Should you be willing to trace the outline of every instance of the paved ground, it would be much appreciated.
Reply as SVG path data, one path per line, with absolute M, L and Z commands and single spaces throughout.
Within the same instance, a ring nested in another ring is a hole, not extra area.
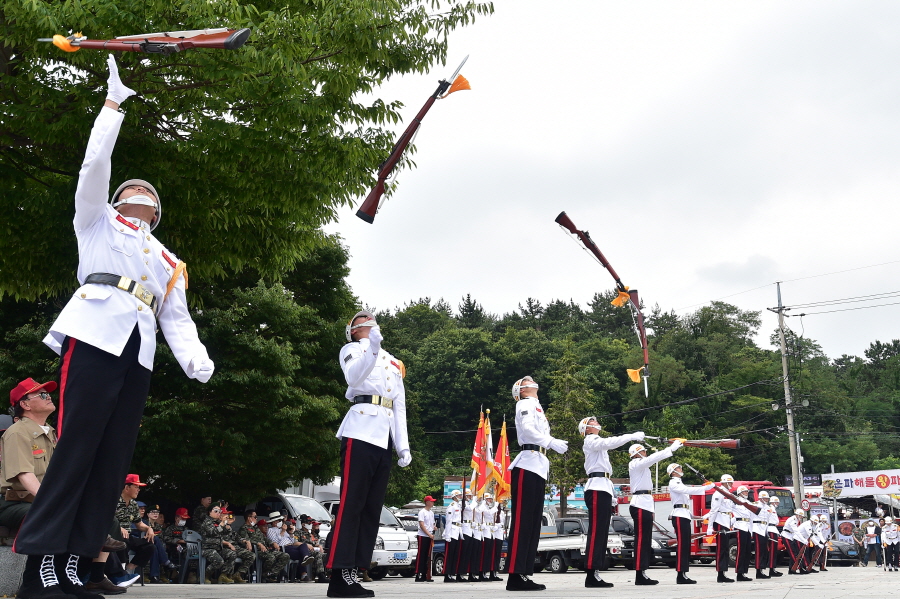
M 660 580 L 660 584 L 652 587 L 636 587 L 633 572 L 618 568 L 606 573 L 605 579 L 616 584 L 612 589 L 584 589 L 584 572 L 573 570 L 565 574 L 537 574 L 533 579 L 548 586 L 547 591 L 531 593 L 506 593 L 504 583 L 457 584 L 429 583 L 415 583 L 411 578 L 391 577 L 364 585 L 375 591 L 377 598 L 451 596 L 455 599 L 523 596 L 544 599 L 606 596 L 617 599 L 644 599 L 656 597 L 667 599 L 765 598 L 770 599 L 882 599 L 897 595 L 900 572 L 883 572 L 881 568 L 835 567 L 827 572 L 803 576 L 784 576 L 777 579 L 728 584 L 716 584 L 716 571 L 710 566 L 694 566 L 689 575 L 699 581 L 697 585 L 675 585 L 675 570 L 655 567 L 649 571 L 650 577 Z M 148 585 L 144 587 L 132 587 L 122 599 L 187 598 L 207 599 L 261 599 L 293 597 L 325 597 L 327 585 L 314 583 L 300 584 L 283 584 L 233 585 Z

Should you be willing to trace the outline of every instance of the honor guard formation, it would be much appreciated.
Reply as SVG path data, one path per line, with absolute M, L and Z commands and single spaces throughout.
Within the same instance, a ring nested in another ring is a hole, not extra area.
M 153 550 L 132 540 L 116 545 L 109 528 L 141 521 L 135 500 L 143 482 L 128 472 L 150 383 L 158 327 L 186 375 L 205 384 L 215 369 L 190 317 L 185 294 L 188 284 L 186 265 L 152 235 L 162 218 L 161 197 L 152 183 L 138 179 L 125 180 L 110 196 L 111 156 L 124 118 L 118 106 L 136 92 L 122 85 L 115 60 L 109 57 L 108 95 L 93 126 L 75 192 L 73 225 L 78 244 L 78 288 L 50 329 L 44 342 L 62 357 L 57 406 L 51 396 L 58 383 L 23 380 L 9 395 L 18 421 L 2 437 L 2 491 L 0 525 L 20 525 L 14 551 L 27 556 L 19 598 L 64 599 L 95 597 L 89 591 L 119 592 L 102 577 L 102 563 L 111 547 L 129 546 L 137 555 L 127 569 L 143 568 Z M 393 459 L 403 468 L 413 461 L 407 432 L 404 364 L 387 350 L 375 315 L 363 309 L 350 319 L 338 360 L 345 379 L 348 407 L 335 436 L 340 440 L 340 492 L 323 567 L 330 569 L 327 597 L 373 597 L 375 593 L 361 585 L 370 566 Z M 569 443 L 553 436 L 534 378 L 526 375 L 511 385 L 519 452 L 500 475 L 508 478 L 508 498 L 472 488 L 450 492 L 442 535 L 445 545 L 443 583 L 502 582 L 500 561 L 506 539 L 506 591 L 543 591 L 547 587 L 533 580 L 550 469 L 549 453 L 566 454 Z M 750 581 L 751 560 L 758 580 L 782 576 L 776 569 L 781 544 L 788 550 L 791 576 L 827 571 L 827 523 L 798 509 L 779 533 L 778 498 L 762 491 L 751 503 L 748 489 L 726 474 L 718 484 L 685 485 L 680 463 L 666 466 L 672 505 L 670 518 L 676 535 L 676 584 L 696 584 L 688 575 L 692 544 L 698 535 L 715 540 L 718 582 Z M 647 574 L 651 562 L 656 505 L 652 471 L 686 444 L 675 438 L 667 448 L 648 454 L 643 432 L 603 437 L 597 417 L 587 416 L 576 425 L 584 448 L 584 496 L 589 522 L 584 550 L 585 588 L 608 588 L 614 585 L 603 579 L 610 522 L 616 500 L 609 452 L 629 444 L 630 514 L 634 524 L 634 585 L 657 585 Z M 222 582 L 244 582 L 252 576 L 248 567 L 258 551 L 267 576 L 277 576 L 293 557 L 305 563 L 313 560 L 306 542 L 295 542 L 278 511 L 262 522 L 250 511 L 241 529 L 232 531 L 226 503 L 210 507 L 209 497 L 193 516 L 202 538 L 201 552 L 211 576 Z M 432 583 L 431 553 L 437 531 L 433 497 L 427 495 L 418 517 L 415 583 Z M 186 542 L 188 511 L 181 509 L 170 528 L 147 526 L 150 542 L 159 528 L 163 567 L 174 567 L 165 554 L 165 543 L 177 548 Z M 883 535 L 883 567 L 897 571 L 900 530 L 888 517 L 884 529 L 866 526 L 866 536 Z M 702 517 L 691 505 L 695 496 L 711 495 L 705 535 L 694 533 L 693 522 Z M 619 286 L 618 305 L 639 305 L 636 291 L 627 289 L 597 251 Z M 736 540 L 736 579 L 728 577 L 730 540 Z M 646 385 L 649 374 L 645 347 L 644 366 L 630 375 Z M 46 418 L 58 409 L 57 430 L 46 425 Z M 590 238 L 565 220 L 587 245 Z

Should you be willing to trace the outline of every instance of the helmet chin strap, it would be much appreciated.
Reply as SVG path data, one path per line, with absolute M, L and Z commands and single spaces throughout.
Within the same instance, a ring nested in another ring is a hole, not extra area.
M 149 196 L 141 194 L 137 194 L 124 199 L 119 200 L 113 204 L 114 208 L 125 204 L 149 206 L 154 208 L 158 211 L 157 203 Z

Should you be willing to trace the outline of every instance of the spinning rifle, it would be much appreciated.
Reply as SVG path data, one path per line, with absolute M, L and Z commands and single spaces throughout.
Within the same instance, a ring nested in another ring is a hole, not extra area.
M 251 32 L 248 28 L 238 29 L 217 28 L 209 29 L 148 33 L 117 37 L 107 40 L 91 40 L 79 33 L 68 36 L 55 35 L 51 38 L 39 38 L 38 42 L 50 42 L 62 50 L 68 52 L 75 52 L 81 49 L 94 49 L 110 51 L 123 51 L 162 54 L 170 54 L 193 48 L 205 48 L 235 50 L 244 45 Z
M 678 440 L 682 442 L 683 446 L 687 447 L 710 448 L 738 449 L 740 445 L 739 439 L 700 440 L 672 439 L 646 435 L 645 438 L 654 439 L 662 442 L 669 443 Z
M 579 230 L 563 210 L 556 218 L 555 222 L 579 239 L 582 243 L 599 261 L 607 270 L 615 280 L 618 297 L 611 302 L 614 306 L 621 307 L 628 303 L 631 309 L 635 327 L 643 353 L 643 367 L 639 369 L 628 369 L 628 374 L 632 381 L 638 383 L 643 377 L 645 396 L 649 398 L 648 379 L 650 375 L 647 337 L 644 322 L 644 317 L 640 310 L 640 302 L 637 290 L 630 289 L 624 285 L 616 272 L 591 238 L 588 232 Z
M 466 56 L 449 79 L 440 81 L 436 90 L 429 98 L 397 141 L 387 159 L 379 166 L 377 182 L 361 205 L 356 215 L 367 223 L 372 223 L 379 208 L 381 199 L 385 191 L 385 182 L 392 173 L 407 147 L 412 141 L 423 119 L 436 100 L 445 98 L 456 91 L 471 89 L 468 81 L 459 73 L 468 58 Z
M 736 504 L 741 505 L 757 515 L 761 512 L 761 507 L 745 500 L 731 493 L 722 486 L 717 485 L 714 490 L 729 499 Z

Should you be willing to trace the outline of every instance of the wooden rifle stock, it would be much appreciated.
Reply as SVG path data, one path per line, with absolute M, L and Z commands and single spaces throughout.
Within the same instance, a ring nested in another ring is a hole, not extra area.
M 801 547 L 800 551 L 798 553 L 797 557 L 794 561 L 790 569 L 794 571 L 798 571 L 801 565 L 803 557 L 807 549 L 807 543 L 804 543 Z
M 723 495 L 735 503 L 741 505 L 757 515 L 759 514 L 761 510 L 760 506 L 755 505 L 731 493 L 722 486 L 716 486 L 715 490 Z
M 50 41 L 65 51 L 73 52 L 82 49 L 91 49 L 159 54 L 167 55 L 189 49 L 202 48 L 235 50 L 242 47 L 249 37 L 251 30 L 247 28 L 233 29 L 151 33 L 117 37 L 109 40 L 97 40 L 57 36 L 53 38 L 39 41 Z
M 556 217 L 555 221 L 580 239 L 583 244 L 601 263 L 610 273 L 614 278 L 618 290 L 624 292 L 626 291 L 625 287 L 618 275 L 592 239 L 588 232 L 577 229 L 570 217 L 569 218 L 564 210 Z M 639 304 L 634 305 L 639 306 Z
M 687 447 L 706 448 L 738 449 L 740 445 L 740 441 L 737 439 L 725 439 L 721 440 L 687 440 L 683 441 L 683 445 Z
M 367 223 L 373 223 L 381 198 L 385 191 L 385 183 L 400 160 L 404 152 L 412 140 L 423 119 L 436 100 L 450 88 L 453 81 L 441 80 L 437 89 L 429 98 L 394 145 L 389 156 L 379 167 L 377 182 L 357 211 L 356 215 Z

